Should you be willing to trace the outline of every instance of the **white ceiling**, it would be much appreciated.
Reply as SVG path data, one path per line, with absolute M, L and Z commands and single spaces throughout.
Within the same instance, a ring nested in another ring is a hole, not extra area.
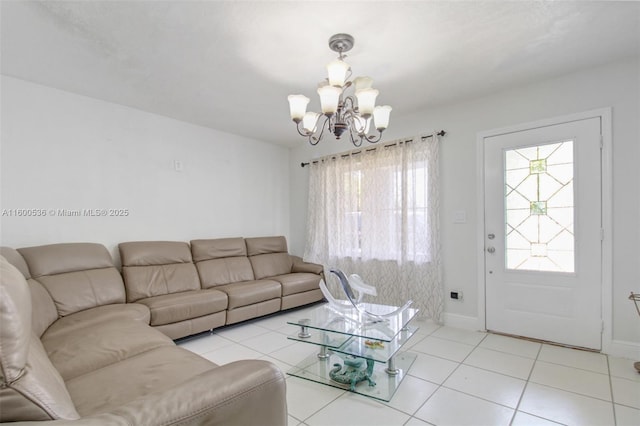
M 371 75 L 380 93 L 378 102 L 393 105 L 392 119 L 415 110 L 478 96 L 640 54 L 640 2 L 580 1 L 549 2 L 443 1 L 402 2 L 240 1 L 1 1 L 1 69 L 4 74 L 244 136 L 291 146 L 302 141 L 289 118 L 286 95 L 300 92 L 312 98 L 310 109 L 320 109 L 314 87 L 325 77 L 325 65 L 336 56 L 327 46 L 328 37 L 342 31 L 354 35 L 356 44 L 347 59 L 356 75 Z

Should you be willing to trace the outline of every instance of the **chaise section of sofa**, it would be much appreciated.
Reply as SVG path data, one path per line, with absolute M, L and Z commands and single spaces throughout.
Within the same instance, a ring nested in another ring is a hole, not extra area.
M 11 263 L 0 255 L 0 422 L 61 420 L 80 425 L 201 425 L 286 424 L 286 401 L 284 376 L 273 364 L 263 361 L 242 361 L 219 367 L 205 359 L 176 346 L 168 337 L 148 325 L 148 310 L 145 305 L 116 303 L 99 306 L 99 301 L 118 302 L 122 297 L 110 298 L 104 294 L 123 294 L 124 284 L 119 291 L 114 280 L 100 278 L 111 277 L 103 256 L 107 249 L 79 244 L 22 249 L 23 257 L 16 251 L 3 249 L 2 253 L 12 259 Z M 33 309 L 37 306 L 64 307 L 39 338 L 37 333 L 52 316 L 51 309 L 44 321 Z M 76 256 L 78 251 L 86 253 L 83 261 L 66 259 L 66 255 Z M 56 358 L 57 350 L 67 351 L 66 359 Z M 73 291 L 63 291 L 66 282 Z M 147 312 L 141 317 L 139 309 Z M 73 309 L 76 301 L 80 309 Z M 19 270 L 10 263 L 19 264 Z
M 18 262 L 21 256 L 28 268 L 31 298 L 37 308 L 32 311 L 32 324 L 37 325 L 32 329 L 40 339 L 47 355 L 64 380 L 80 376 L 94 369 L 106 366 L 131 356 L 162 346 L 171 346 L 173 341 L 160 334 L 148 333 L 149 310 L 146 306 L 138 304 L 125 304 L 125 294 L 123 281 L 106 248 L 100 244 L 86 243 L 66 243 L 18 249 L 11 257 Z
M 322 277 L 323 269 L 322 265 L 305 262 L 300 258 L 289 254 L 285 237 L 281 236 L 271 237 L 245 238 L 247 253 L 256 279 L 268 279 L 278 281 L 282 286 L 282 300 L 281 309 L 284 310 L 322 300 L 323 296 L 319 287 L 319 283 Z
M 120 243 L 119 247 L 122 264 L 122 272 L 126 288 L 127 301 L 143 304 L 148 307 L 151 313 L 151 325 L 173 339 L 184 337 L 225 325 L 228 299 L 224 292 L 214 289 L 202 289 L 196 268 L 193 262 L 189 245 L 183 242 L 157 241 Z
M 227 295 L 229 300 L 226 324 L 231 324 L 277 312 L 281 309 L 281 284 L 277 281 L 269 279 L 255 279 L 253 270 L 247 255 L 245 242 L 243 238 L 224 238 L 222 239 L 191 240 L 191 249 L 201 282 L 202 288 L 212 288 L 222 291 Z

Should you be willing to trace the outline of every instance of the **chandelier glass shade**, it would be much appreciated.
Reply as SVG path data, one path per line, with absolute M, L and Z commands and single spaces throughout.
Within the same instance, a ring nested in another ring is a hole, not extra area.
M 364 140 L 373 143 L 380 141 L 383 131 L 388 127 L 391 109 L 388 105 L 376 106 L 376 99 L 379 93 L 376 89 L 372 88 L 373 78 L 364 76 L 350 80 L 352 74 L 350 66 L 344 61 L 345 53 L 353 47 L 354 38 L 347 34 L 336 34 L 329 39 L 329 46 L 331 50 L 339 53 L 339 57 L 327 65 L 327 78 L 320 83 L 317 90 L 321 106 L 321 113 L 306 111 L 310 99 L 303 95 L 288 95 L 291 119 L 296 123 L 298 132 L 302 136 L 307 137 L 311 145 L 316 145 L 322 138 L 326 129 L 338 139 L 346 132 L 355 146 L 361 146 Z M 372 126 L 372 121 L 377 133 L 370 135 L 369 131 Z

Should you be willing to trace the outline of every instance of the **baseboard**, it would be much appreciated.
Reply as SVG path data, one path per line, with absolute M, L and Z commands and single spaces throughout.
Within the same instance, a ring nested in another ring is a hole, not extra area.
M 443 315 L 444 320 L 444 324 L 451 327 L 472 330 L 476 331 L 481 329 L 479 322 L 477 317 L 474 317 L 451 313 L 446 313 L 446 311 Z
M 636 361 L 640 361 L 640 343 L 620 340 L 613 340 L 609 342 L 603 342 L 603 347 L 601 353 L 617 357 L 625 358 Z M 477 317 L 474 317 L 445 312 L 443 316 L 445 326 L 476 331 L 480 330 L 484 331 L 484 329 Z
M 608 355 L 624 358 L 630 359 L 636 361 L 640 360 L 640 343 L 618 340 L 614 340 L 609 343 L 605 343 L 603 346 L 602 352 Z

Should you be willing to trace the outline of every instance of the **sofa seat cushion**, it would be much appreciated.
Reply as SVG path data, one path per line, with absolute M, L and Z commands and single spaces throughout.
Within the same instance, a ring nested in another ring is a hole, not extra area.
M 229 301 L 228 310 L 249 305 L 281 297 L 282 293 L 280 282 L 269 280 L 257 280 L 253 281 L 235 283 L 216 287 L 216 289 L 223 291 L 228 295 Z
M 85 327 L 78 327 L 51 335 L 47 331 L 42 337 L 42 343 L 52 363 L 65 381 L 119 362 L 128 358 L 159 347 L 175 345 L 172 340 L 158 331 L 151 328 L 145 323 L 127 318 L 111 318 L 105 322 L 89 324 Z
M 211 314 L 223 311 L 227 308 L 227 297 L 225 293 L 214 289 L 207 289 L 205 290 L 196 290 L 169 294 L 138 300 L 138 303 L 144 304 L 150 309 L 151 315 L 151 320 L 150 324 L 153 326 L 169 324 L 200 317 Z
M 114 410 L 137 398 L 151 393 L 164 391 L 184 382 L 197 375 L 217 367 L 217 365 L 187 350 L 171 345 L 150 350 L 119 362 L 74 378 L 66 382 L 67 387 L 78 412 L 82 417 Z M 210 383 L 212 388 L 224 387 L 225 383 Z
M 270 278 L 281 283 L 282 287 L 282 296 L 286 296 L 307 291 L 319 289 L 319 283 L 321 278 L 319 275 L 311 273 L 292 273 L 272 277 Z
M 78 312 L 58 319 L 42 334 L 46 334 L 48 339 L 51 340 L 68 333 L 77 333 L 79 329 L 91 327 L 116 319 L 126 319 L 138 321 L 144 324 L 149 324 L 150 318 L 149 308 L 145 305 L 134 303 L 128 304 L 117 304 L 105 305 Z

